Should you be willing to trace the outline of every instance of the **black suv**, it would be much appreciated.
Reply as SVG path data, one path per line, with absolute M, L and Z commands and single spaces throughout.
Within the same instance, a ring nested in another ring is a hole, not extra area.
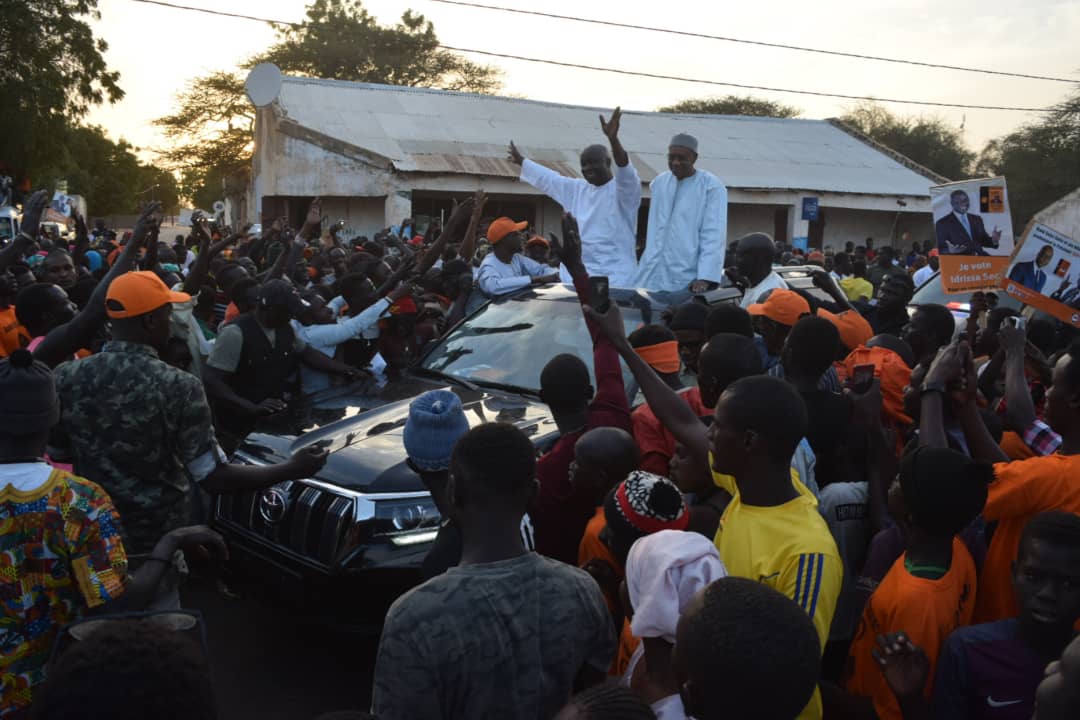
M 525 290 L 484 304 L 429 350 L 416 367 L 375 394 L 351 394 L 307 404 L 275 427 L 261 427 L 247 438 L 233 457 L 233 462 L 259 465 L 282 461 L 302 447 L 322 442 L 331 450 L 327 463 L 315 478 L 279 484 L 265 490 L 218 496 L 214 506 L 214 524 L 229 542 L 232 569 L 302 600 L 313 595 L 324 605 L 328 595 L 349 595 L 340 584 L 354 583 L 367 596 L 383 587 L 391 598 L 418 579 L 418 566 L 428 551 L 440 524 L 440 515 L 418 476 L 406 466 L 402 436 L 410 399 L 428 390 L 447 387 L 460 395 L 471 426 L 491 421 L 512 422 L 531 437 L 540 452 L 556 441 L 557 429 L 546 406 L 538 401 L 539 375 L 545 363 L 558 353 L 576 354 L 592 368 L 591 343 L 576 294 L 567 285 Z M 646 323 L 660 322 L 663 310 L 691 299 L 689 293 L 656 293 L 613 289 L 610 296 L 620 307 L 628 332 Z M 739 301 L 739 290 L 723 287 L 701 297 L 709 304 Z M 633 390 L 632 377 L 624 371 L 628 389 Z

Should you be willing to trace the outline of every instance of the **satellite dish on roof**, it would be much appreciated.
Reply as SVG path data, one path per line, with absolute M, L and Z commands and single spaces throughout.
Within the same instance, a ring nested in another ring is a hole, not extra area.
M 282 83 L 282 75 L 280 69 L 272 63 L 260 63 L 251 70 L 245 82 L 245 91 L 250 102 L 257 107 L 264 107 L 270 105 L 279 95 Z

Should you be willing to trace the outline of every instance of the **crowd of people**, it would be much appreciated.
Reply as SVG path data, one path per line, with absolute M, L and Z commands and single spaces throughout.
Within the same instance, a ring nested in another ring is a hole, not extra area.
M 283 463 L 260 467 L 231 464 L 228 455 L 260 419 L 282 413 L 290 399 L 344 383 L 390 383 L 480 300 L 562 279 L 576 290 L 592 346 L 592 367 L 573 354 L 552 357 L 536 381 L 560 435 L 542 454 L 515 425 L 493 422 L 470 428 L 457 393 L 437 389 L 412 400 L 402 449 L 444 516 L 419 584 L 396 600 L 386 616 L 377 655 L 369 716 L 384 720 L 427 718 L 1032 718 L 1080 717 L 1080 441 L 1080 344 L 1065 325 L 999 304 L 994 293 L 977 293 L 962 324 L 942 305 L 907 306 L 937 256 L 867 245 L 804 252 L 754 232 L 724 248 L 724 228 L 711 220 L 727 191 L 694 167 L 697 140 L 681 134 L 670 143 L 670 173 L 655 180 L 645 255 L 619 255 L 607 239 L 631 237 L 642 185 L 618 140 L 619 112 L 600 123 L 610 142 L 582 153 L 582 180 L 561 178 L 510 149 L 527 180 L 588 220 L 565 215 L 561 238 L 532 235 L 523 221 L 486 217 L 483 191 L 455 206 L 447 220 L 415 235 L 411 218 L 370 238 L 340 238 L 314 200 L 299 231 L 279 217 L 258 234 L 217 227 L 201 216 L 172 244 L 161 241 L 159 208 L 152 203 L 122 237 L 77 218 L 74 242 L 36 234 L 46 194 L 34 193 L 24 204 L 23 232 L 0 253 L 0 531 L 3 603 L 0 714 L 13 717 L 216 717 L 212 678 L 178 591 L 185 578 L 227 560 L 224 540 L 204 524 L 209 496 L 313 477 L 327 460 L 324 448 L 308 445 Z M 604 273 L 614 285 L 691 290 L 699 295 L 628 335 L 618 303 L 591 308 L 590 275 Z M 725 282 L 743 290 L 740 302 L 709 307 L 699 293 Z M 812 289 L 790 288 L 776 268 L 791 264 L 810 267 Z M 624 367 L 645 399 L 635 406 L 624 385 Z

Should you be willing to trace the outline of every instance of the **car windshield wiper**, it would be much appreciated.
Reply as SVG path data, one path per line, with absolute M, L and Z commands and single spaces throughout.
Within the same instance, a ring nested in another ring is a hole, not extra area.
M 478 386 L 472 382 L 445 372 L 432 369 L 421 366 L 417 366 L 411 370 L 412 373 L 423 376 L 437 378 L 462 386 L 471 391 L 479 391 Z
M 483 388 L 496 389 L 515 394 L 524 395 L 528 395 L 534 397 L 539 397 L 539 392 L 538 390 L 517 385 L 485 380 L 474 380 L 475 384 Z

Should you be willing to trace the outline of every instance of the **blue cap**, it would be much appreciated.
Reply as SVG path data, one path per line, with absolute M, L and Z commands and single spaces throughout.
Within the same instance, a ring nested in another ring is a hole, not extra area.
M 412 401 L 403 434 L 404 447 L 410 460 L 420 470 L 432 472 L 443 471 L 449 468 L 452 451 L 457 440 L 469 430 L 469 423 L 465 416 L 460 399 L 455 393 L 447 390 L 435 390 L 424 393 Z

